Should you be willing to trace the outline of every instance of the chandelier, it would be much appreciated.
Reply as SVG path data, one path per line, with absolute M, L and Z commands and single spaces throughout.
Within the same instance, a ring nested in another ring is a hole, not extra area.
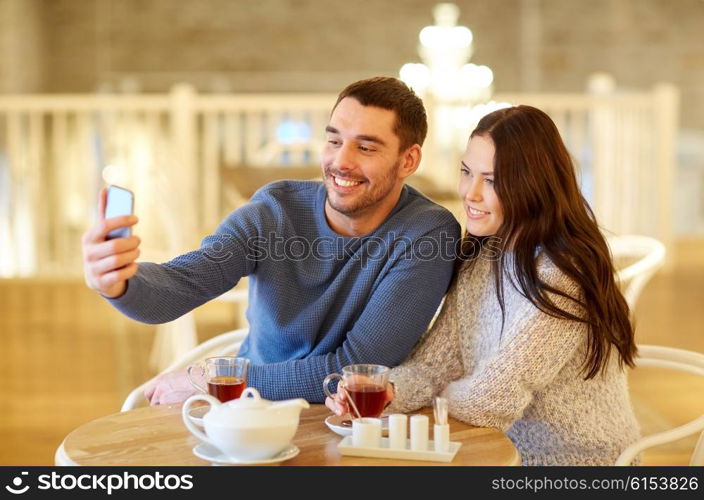
M 438 3 L 433 10 L 435 25 L 425 27 L 420 31 L 418 51 L 423 63 L 408 63 L 402 66 L 399 77 L 423 99 L 428 111 L 429 125 L 428 143 L 424 148 L 424 157 L 419 170 L 420 174 L 432 180 L 439 189 L 447 192 L 454 191 L 459 174 L 458 164 L 461 153 L 465 148 L 468 136 L 482 117 L 490 112 L 510 104 L 490 101 L 493 91 L 493 72 L 488 66 L 469 63 L 473 50 L 473 34 L 469 28 L 457 25 L 460 9 L 453 3 Z
M 420 33 L 418 51 L 423 63 L 407 63 L 400 69 L 400 78 L 422 97 L 430 95 L 439 102 L 474 105 L 489 100 L 492 94 L 493 72 L 488 66 L 468 63 L 473 53 L 473 35 L 470 29 L 465 26 L 458 26 L 459 8 L 453 3 L 439 3 L 433 9 L 435 25 L 423 27 Z

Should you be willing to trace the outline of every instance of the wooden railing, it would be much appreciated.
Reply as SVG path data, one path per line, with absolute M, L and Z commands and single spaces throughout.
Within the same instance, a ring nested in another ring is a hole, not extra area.
M 246 201 L 235 186 L 221 186 L 222 173 L 242 167 L 276 167 L 316 165 L 324 128 L 336 95 L 247 95 L 217 96 L 197 95 L 190 86 L 179 85 L 168 95 L 100 96 L 0 96 L 0 276 L 80 273 L 80 235 L 95 217 L 96 193 L 105 180 L 124 185 L 135 191 L 137 211 L 141 218 L 139 233 L 150 237 L 145 243 L 146 253 L 156 259 L 193 247 L 203 235 L 212 230 L 225 212 Z
M 63 274 L 80 274 L 80 235 L 96 216 L 96 193 L 105 180 L 134 189 L 144 258 L 158 260 L 195 247 L 202 236 L 213 230 L 226 212 L 245 202 L 253 187 L 272 178 L 317 176 L 325 125 L 336 96 L 313 94 L 200 95 L 187 85 L 177 85 L 168 95 L 0 95 L 0 277 Z M 495 100 L 536 105 L 554 118 L 581 170 L 584 189 L 604 227 L 616 233 L 637 233 L 655 236 L 667 244 L 672 238 L 671 208 L 678 112 L 678 91 L 664 84 L 650 92 L 622 95 L 544 94 L 508 94 L 495 96 Z M 454 197 L 458 168 L 453 159 L 439 158 L 431 129 L 420 174 L 440 201 L 455 209 Z M 452 152 L 461 154 L 461 140 Z

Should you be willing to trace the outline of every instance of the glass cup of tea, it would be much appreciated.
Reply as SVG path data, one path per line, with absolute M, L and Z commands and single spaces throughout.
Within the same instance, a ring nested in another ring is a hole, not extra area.
M 337 389 L 346 391 L 350 400 L 350 412 L 355 417 L 379 417 L 386 406 L 386 393 L 390 369 L 384 365 L 366 364 L 355 364 L 343 367 L 342 374 L 334 373 L 327 376 L 323 383 L 324 392 L 329 397 L 334 397 L 329 388 L 330 382 L 336 379 L 341 379 Z
M 226 356 L 211 357 L 188 367 L 187 372 L 190 383 L 201 392 L 208 393 L 223 402 L 239 398 L 247 384 L 247 376 L 249 364 L 249 360 L 245 358 Z M 195 377 L 205 381 L 207 388 L 200 385 Z

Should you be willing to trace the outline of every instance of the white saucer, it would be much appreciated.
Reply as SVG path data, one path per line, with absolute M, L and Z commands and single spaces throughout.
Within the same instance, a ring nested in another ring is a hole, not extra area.
M 351 419 L 349 415 L 343 417 L 336 415 L 331 415 L 325 419 L 325 423 L 328 428 L 337 434 L 343 436 L 352 436 L 352 426 Z M 382 434 L 385 435 L 388 433 L 388 415 L 381 415 L 382 430 Z
M 203 423 L 202 419 L 205 414 L 212 408 L 209 404 L 204 406 L 192 407 L 188 412 L 189 419 L 196 425 L 203 428 Z
M 197 456 L 216 465 L 261 465 L 278 463 L 292 458 L 299 454 L 300 450 L 297 446 L 291 444 L 273 458 L 268 459 L 246 460 L 242 460 L 230 457 L 222 453 L 221 451 L 206 443 L 201 443 L 193 448 L 193 453 Z

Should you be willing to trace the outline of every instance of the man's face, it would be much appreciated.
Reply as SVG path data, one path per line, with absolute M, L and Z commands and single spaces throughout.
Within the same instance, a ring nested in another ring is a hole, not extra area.
M 326 130 L 327 142 L 322 154 L 322 173 L 327 192 L 328 204 L 334 213 L 329 215 L 357 218 L 374 215 L 377 211 L 390 211 L 397 201 L 398 193 L 397 187 L 401 185 L 405 176 L 400 175 L 401 155 L 399 151 L 400 140 L 393 131 L 395 120 L 395 112 L 376 107 L 362 105 L 355 98 L 347 97 L 340 102 L 333 112 Z

